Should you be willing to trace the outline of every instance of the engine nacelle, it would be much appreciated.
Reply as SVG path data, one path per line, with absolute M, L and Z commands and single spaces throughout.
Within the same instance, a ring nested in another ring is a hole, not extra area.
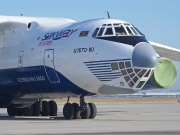
M 162 57 L 160 58 L 159 58 L 157 62 L 156 67 L 152 75 L 146 84 L 143 88 L 143 90 L 152 89 L 164 88 L 168 88 L 172 86 L 175 82 L 177 77 L 177 71 L 175 66 L 171 60 L 167 58 Z

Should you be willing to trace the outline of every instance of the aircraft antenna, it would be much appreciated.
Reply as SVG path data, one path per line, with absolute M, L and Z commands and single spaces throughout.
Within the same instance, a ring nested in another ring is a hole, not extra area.
M 110 15 L 108 11 L 104 11 L 107 13 L 108 18 L 110 18 Z

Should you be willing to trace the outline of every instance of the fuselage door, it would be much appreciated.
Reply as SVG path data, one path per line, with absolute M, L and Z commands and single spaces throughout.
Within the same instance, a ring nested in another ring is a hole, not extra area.
M 46 74 L 48 78 L 51 83 L 59 83 L 60 81 L 55 69 L 54 62 L 54 49 L 47 49 L 49 50 L 45 50 L 44 55 L 44 66 Z

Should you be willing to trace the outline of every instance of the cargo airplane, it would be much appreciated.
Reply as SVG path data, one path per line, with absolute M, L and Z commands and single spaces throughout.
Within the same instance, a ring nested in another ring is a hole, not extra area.
M 80 22 L 63 18 L 51 18 L 29 17 L 0 16 L 0 108 L 7 108 L 7 112 L 9 116 L 57 116 L 57 103 L 52 99 L 61 98 L 67 98 L 67 102 L 63 108 L 63 114 L 66 119 L 75 119 L 79 118 L 86 119 L 92 119 L 96 117 L 97 110 L 95 103 L 85 103 L 85 96 L 89 96 L 99 94 L 131 94 L 143 90 L 148 90 L 158 88 L 168 88 L 174 84 L 177 76 L 177 72 L 175 67 L 171 60 L 180 61 L 180 50 L 148 41 L 145 36 L 140 32 L 136 26 L 124 21 L 110 18 L 106 19 L 93 19 Z M 80 98 L 79 103 L 70 103 L 70 97 Z

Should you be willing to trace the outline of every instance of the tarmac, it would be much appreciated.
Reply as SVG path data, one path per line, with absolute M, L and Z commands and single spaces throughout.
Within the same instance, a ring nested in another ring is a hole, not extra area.
M 62 116 L 62 111 L 63 105 L 58 105 L 58 110 L 59 108 L 58 115 L 61 117 L 58 119 L 50 119 L 50 117 L 8 117 L 5 109 L 0 109 L 0 134 L 7 135 L 67 135 L 125 135 L 180 135 L 180 104 L 176 103 L 177 104 L 131 104 L 101 105 L 97 105 L 98 114 L 95 119 L 90 119 L 82 120 L 84 119 L 70 120 L 65 120 Z

